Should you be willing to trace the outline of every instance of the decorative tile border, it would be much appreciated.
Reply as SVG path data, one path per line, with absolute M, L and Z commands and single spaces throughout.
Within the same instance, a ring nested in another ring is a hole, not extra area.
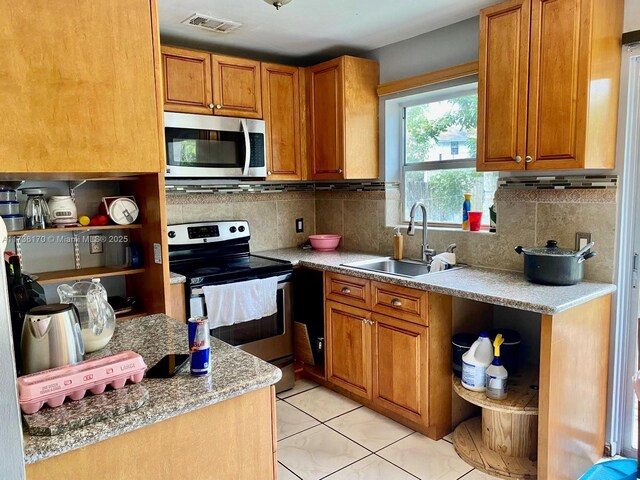
M 584 188 L 562 189 L 535 189 L 497 188 L 495 195 L 495 201 L 510 202 L 561 203 L 588 203 L 615 204 L 617 197 L 617 190 L 612 188 Z
M 558 190 L 583 189 L 616 189 L 618 177 L 615 175 L 573 175 L 571 176 L 547 176 L 525 177 L 526 176 L 503 177 L 498 180 L 498 189 L 518 189 L 547 190 L 554 189 Z
M 315 191 L 330 192 L 380 192 L 399 189 L 399 184 L 391 182 L 341 182 L 337 183 L 327 182 L 296 182 L 288 183 L 254 182 L 250 183 L 241 182 L 218 183 L 211 181 L 204 181 L 200 183 L 185 181 L 172 181 L 166 185 L 166 193 L 171 194 L 230 194 L 263 193 L 302 192 L 311 192 Z
M 251 183 L 242 182 L 234 183 L 215 183 L 209 182 L 193 183 L 181 181 L 179 182 L 172 182 L 166 185 L 166 192 L 169 194 L 232 194 L 255 193 L 270 193 L 314 191 L 314 184 L 310 182 L 282 183 L 261 182 Z
M 315 187 L 316 191 L 350 191 L 354 192 L 369 191 L 384 191 L 389 188 L 400 185 L 398 183 L 386 182 L 376 182 L 372 181 L 370 182 L 350 182 L 330 183 L 319 182 L 315 183 Z

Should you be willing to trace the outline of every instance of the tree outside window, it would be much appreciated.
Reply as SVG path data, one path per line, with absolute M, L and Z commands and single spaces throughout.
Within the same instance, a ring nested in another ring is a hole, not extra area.
M 404 121 L 404 217 L 407 222 L 410 207 L 417 201 L 423 201 L 427 207 L 429 222 L 457 225 L 461 223 L 462 206 L 464 192 L 473 194 L 472 209 L 483 212 L 483 224 L 489 225 L 488 208 L 492 205 L 498 177 L 496 172 L 484 173 L 475 171 L 475 163 L 477 139 L 477 93 L 473 93 L 405 107 L 403 111 Z

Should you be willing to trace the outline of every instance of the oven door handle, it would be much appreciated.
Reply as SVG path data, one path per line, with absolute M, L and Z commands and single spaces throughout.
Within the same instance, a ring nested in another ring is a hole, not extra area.
M 240 119 L 241 128 L 244 134 L 245 146 L 245 159 L 243 171 L 241 176 L 247 176 L 249 171 L 250 162 L 251 156 L 251 148 L 249 132 L 247 123 L 247 119 Z

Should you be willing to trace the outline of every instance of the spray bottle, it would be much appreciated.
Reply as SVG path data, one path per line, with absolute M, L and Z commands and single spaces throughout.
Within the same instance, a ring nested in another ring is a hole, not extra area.
M 504 341 L 502 334 L 498 334 L 493 342 L 494 350 L 494 358 L 491 365 L 486 369 L 486 396 L 491 399 L 496 400 L 501 400 L 507 398 L 507 385 L 508 373 L 506 369 L 502 364 L 500 357 L 500 347 Z

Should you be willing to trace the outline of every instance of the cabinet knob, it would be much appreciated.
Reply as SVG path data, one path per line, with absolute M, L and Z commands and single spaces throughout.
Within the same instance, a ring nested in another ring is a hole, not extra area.
M 522 157 L 518 155 L 514 158 L 514 160 L 516 163 L 520 163 L 522 161 Z
M 212 103 L 211 103 L 207 106 L 212 109 L 214 108 L 214 104 Z
M 342 169 L 338 169 L 338 173 L 342 174 L 343 172 L 343 170 Z
M 218 104 L 216 105 L 215 106 L 216 109 L 221 109 L 222 107 L 222 105 Z
M 369 320 L 368 322 L 369 326 L 370 324 L 371 326 L 375 324 L 375 321 Z
M 532 156 L 526 156 L 525 158 L 525 162 L 527 163 L 531 163 L 533 160 Z
M 391 302 L 392 305 L 398 307 L 402 306 L 402 303 L 400 299 L 394 298 Z
M 272 175 L 272 172 L 271 171 L 267 171 L 267 175 L 270 175 L 268 176 Z
M 351 290 L 347 287 L 343 287 L 341 290 L 342 293 L 345 294 L 350 294 L 351 292 Z
M 366 325 L 367 323 L 368 325 L 368 320 L 364 318 L 360 319 L 362 323 Z

